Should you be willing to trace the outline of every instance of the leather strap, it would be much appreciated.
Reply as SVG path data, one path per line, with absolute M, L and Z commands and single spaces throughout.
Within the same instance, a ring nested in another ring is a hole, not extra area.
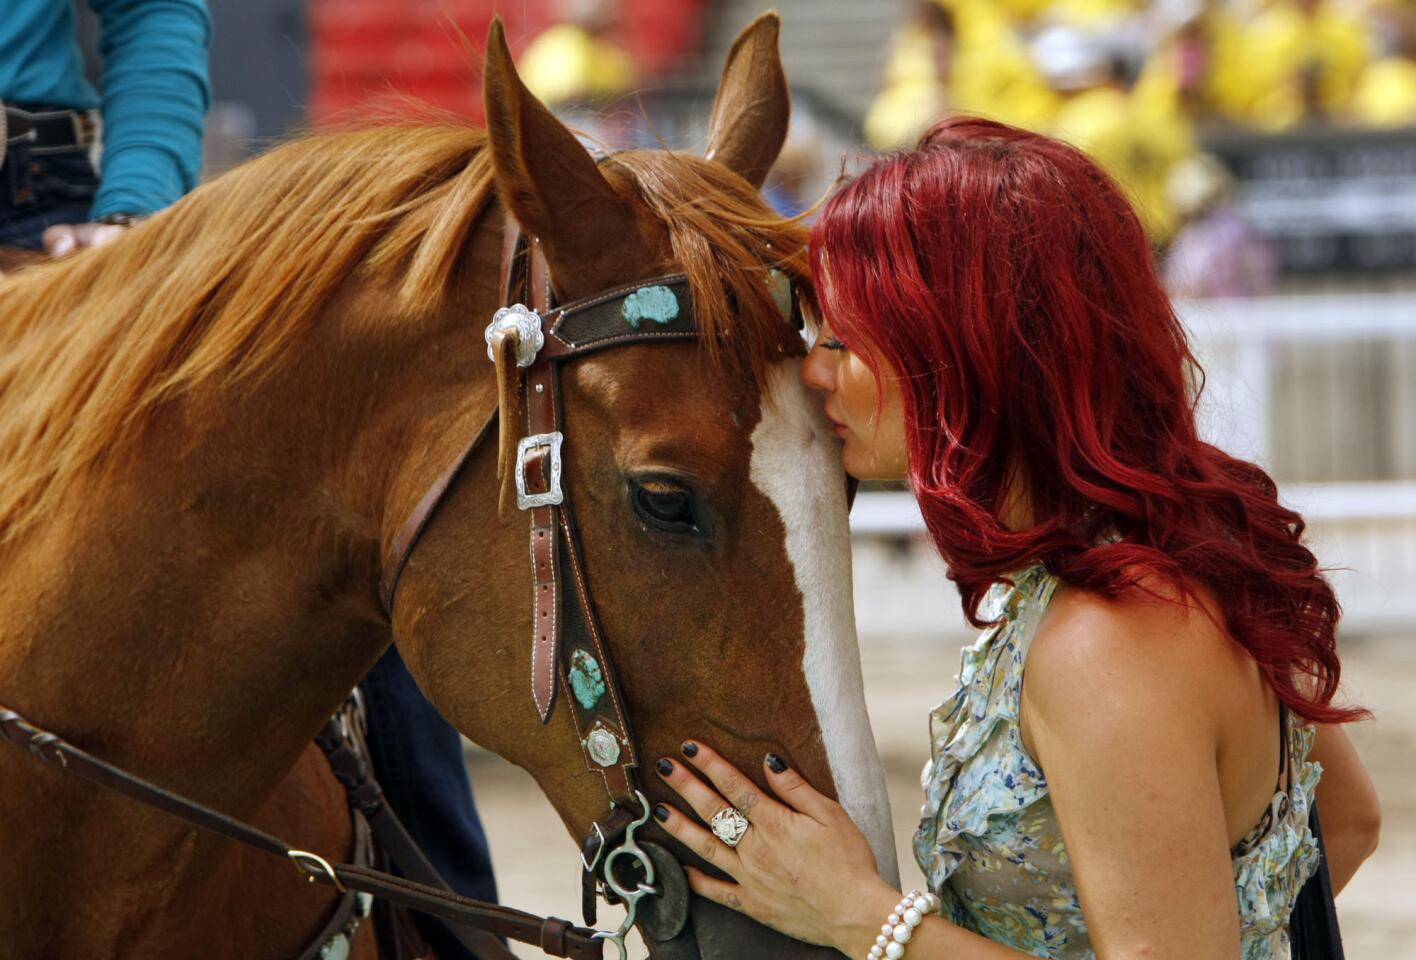
M 366 722 L 362 694 L 356 689 L 336 716 L 331 719 L 314 741 L 323 751 L 334 775 L 346 791 L 358 832 L 370 838 L 388 864 L 402 876 L 445 891 L 451 888 L 409 834 L 386 800 L 380 785 L 373 775 L 372 760 L 366 745 Z M 499 940 L 485 932 L 444 924 L 444 929 L 478 960 L 512 960 L 513 956 Z M 356 859 L 357 866 L 372 866 L 372 858 Z M 408 956 L 415 956 L 418 952 L 406 943 L 403 947 Z
M 543 724 L 549 721 L 561 686 L 571 688 L 568 698 L 588 770 L 601 774 L 612 806 L 639 807 L 634 771 L 637 759 L 620 688 L 598 624 L 584 571 L 569 495 L 562 491 L 563 501 L 530 508 L 529 553 L 532 565 L 533 607 L 532 694 Z M 525 377 L 523 404 L 526 411 L 528 436 L 565 435 L 558 388 L 560 362 L 581 352 L 570 343 L 562 354 L 540 353 Z M 527 277 L 529 305 L 544 319 L 553 317 L 556 328 L 569 317 L 590 315 L 590 311 L 613 303 L 616 316 L 612 329 L 633 331 L 618 315 L 619 306 L 630 287 L 581 302 L 564 310 L 554 310 L 549 267 L 537 243 L 530 243 Z M 553 448 L 541 447 L 526 455 L 527 492 L 545 493 L 551 489 Z M 582 670 L 577 692 L 570 673 Z M 574 443 L 566 438 L 566 450 Z
M 350 930 L 351 944 L 354 931 L 350 929 L 359 913 L 359 892 L 347 888 L 340 898 L 333 913 L 303 952 L 299 955 L 298 960 L 318 960 L 325 956 L 325 947 L 340 933 Z M 356 864 L 365 865 L 371 863 L 372 856 L 370 828 L 364 817 L 355 813 L 352 818 L 354 831 L 354 845 Z
M 71 745 L 55 734 L 31 724 L 14 711 L 0 706 L 0 735 L 49 765 L 114 790 L 204 830 L 293 861 L 309 880 L 341 889 L 361 891 L 450 922 L 533 945 L 543 944 L 543 927 L 550 922 L 552 930 L 551 940 L 563 948 L 552 956 L 597 960 L 603 956 L 602 941 L 594 937 L 594 931 L 577 927 L 562 928 L 565 920 L 547 919 L 518 910 L 465 898 L 455 893 L 356 864 L 314 859 L 312 855 L 293 849 L 274 836 L 129 773 Z M 501 960 L 510 954 L 490 954 L 496 960 Z
M 380 580 L 380 595 L 385 610 L 391 617 L 398 583 L 415 544 L 423 532 L 451 484 L 480 446 L 496 419 L 497 411 L 493 409 L 471 442 L 460 456 L 443 471 L 423 495 L 396 535 L 386 555 Z
M 601 774 L 612 805 L 621 805 L 635 811 L 640 808 L 635 770 L 638 765 L 635 743 L 617 676 L 599 625 L 584 572 L 578 535 L 568 500 L 560 509 L 560 527 L 566 542 L 564 553 L 565 589 L 574 589 L 574 602 L 565 605 L 561 661 L 562 683 L 573 689 L 572 671 L 585 669 L 585 664 L 576 662 L 580 651 L 588 651 L 595 658 L 605 689 L 593 704 L 574 696 L 568 698 L 588 769 Z M 610 764 L 602 763 L 596 752 L 595 736 L 603 738 L 607 733 L 618 742 L 618 758 Z
M 561 564 L 556 506 L 546 505 L 530 509 L 529 547 L 532 569 L 533 604 L 532 695 L 542 723 L 548 723 L 555 704 L 562 618 Z M 537 363 L 527 375 L 523 405 L 527 412 L 528 435 L 549 435 L 558 430 L 557 403 L 557 378 L 550 363 Z M 525 468 L 528 491 L 538 493 L 549 492 L 552 480 L 551 447 L 528 452 Z

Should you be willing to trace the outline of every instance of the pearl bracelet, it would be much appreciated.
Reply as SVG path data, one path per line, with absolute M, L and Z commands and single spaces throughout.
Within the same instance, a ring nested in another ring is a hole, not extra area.
M 918 890 L 912 890 L 896 906 L 887 919 L 869 952 L 867 960 L 880 960 L 884 958 L 891 960 L 901 960 L 905 951 L 905 946 L 912 938 L 915 928 L 919 926 L 924 916 L 937 913 L 942 905 L 940 899 L 932 893 L 922 893 Z

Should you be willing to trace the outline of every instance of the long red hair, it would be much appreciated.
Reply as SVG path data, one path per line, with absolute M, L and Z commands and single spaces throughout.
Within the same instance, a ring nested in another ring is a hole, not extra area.
M 812 231 L 812 255 L 820 300 L 836 334 L 879 374 L 887 364 L 902 387 L 911 482 L 931 535 L 961 592 L 965 614 L 979 626 L 978 606 L 989 586 L 1026 563 L 1039 561 L 1066 582 L 1114 599 L 1157 576 L 1187 596 L 1198 583 L 1214 597 L 1224 629 L 1250 652 L 1279 696 L 1301 715 L 1321 723 L 1354 720 L 1365 712 L 1333 706 L 1340 673 L 1334 635 L 1341 609 L 1314 556 L 1302 543 L 1303 518 L 1278 503 L 1276 485 L 1264 471 L 1199 439 L 1194 414 L 1202 374 L 1158 275 L 1144 229 L 1119 187 L 1083 153 L 1054 139 L 991 121 L 962 117 L 943 121 L 925 134 L 915 151 L 882 157 L 829 199 Z M 1026 493 L 1035 525 L 1011 531 L 998 518 L 1016 477 Z

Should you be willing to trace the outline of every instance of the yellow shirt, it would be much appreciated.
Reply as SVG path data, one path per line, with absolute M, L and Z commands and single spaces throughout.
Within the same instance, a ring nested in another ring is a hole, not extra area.
M 1380 127 L 1398 127 L 1416 124 L 1416 61 L 1395 57 L 1391 57 L 1371 64 L 1364 73 L 1353 100 L 1354 119 L 1364 125 Z
M 1211 10 L 1205 14 L 1203 29 L 1208 48 L 1207 68 L 1198 90 L 1200 104 L 1181 104 L 1180 41 L 1174 38 L 1165 43 L 1148 58 L 1135 85 L 1133 95 L 1145 115 L 1156 116 L 1187 112 L 1197 105 L 1199 112 L 1215 114 L 1231 119 L 1241 119 L 1253 95 L 1249 66 L 1244 59 L 1244 34 L 1241 24 L 1233 17 L 1222 10 Z
M 1115 88 L 1099 87 L 1068 98 L 1057 114 L 1052 133 L 1086 151 L 1127 191 L 1153 241 L 1168 242 L 1177 227 L 1176 216 L 1165 189 L 1174 165 L 1195 152 L 1193 132 L 1182 116 L 1145 116 L 1131 98 Z
M 544 102 L 551 105 L 568 101 L 611 98 L 632 89 L 635 79 L 633 60 L 622 50 L 593 36 L 577 25 L 564 23 L 552 27 L 538 35 L 521 57 L 518 68 L 529 89 Z
M 1306 119 L 1304 84 L 1312 82 L 1317 108 L 1330 119 L 1344 116 L 1369 56 L 1368 38 L 1361 21 L 1328 3 L 1309 16 L 1286 2 L 1279 2 L 1257 15 L 1244 33 L 1242 57 L 1244 63 L 1242 99 L 1247 122 L 1265 129 L 1276 130 L 1293 126 Z

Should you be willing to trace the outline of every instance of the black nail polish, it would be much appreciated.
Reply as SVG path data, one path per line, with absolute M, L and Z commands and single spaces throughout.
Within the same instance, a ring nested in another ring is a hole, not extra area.
M 669 814 L 669 809 L 662 804 L 656 804 L 653 808 L 653 814 L 659 821 L 663 822 L 667 821 Z
M 691 758 L 697 755 L 698 747 L 693 741 L 685 741 L 681 746 L 682 753 L 687 757 Z
M 671 761 L 666 758 L 661 758 L 657 764 L 657 769 L 660 775 L 667 776 L 673 772 L 673 765 Z
M 788 764 L 774 753 L 769 753 L 766 757 L 766 763 L 771 771 L 779 774 L 785 772 L 788 768 Z

